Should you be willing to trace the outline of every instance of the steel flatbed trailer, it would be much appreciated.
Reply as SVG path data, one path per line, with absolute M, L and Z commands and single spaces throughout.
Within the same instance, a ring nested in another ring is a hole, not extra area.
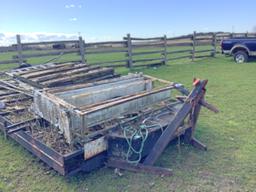
M 136 172 L 146 172 L 161 175 L 171 175 L 171 171 L 165 168 L 155 167 L 154 164 L 170 142 L 177 138 L 182 138 L 185 142 L 203 150 L 207 149 L 205 145 L 194 138 L 194 134 L 201 107 L 205 107 L 214 112 L 219 112 L 216 108 L 205 101 L 206 85 L 208 81 L 195 79 L 193 91 L 189 91 L 180 84 L 174 83 L 148 76 L 134 75 L 120 77 L 111 70 L 105 69 L 110 75 L 106 74 L 106 79 L 98 78 L 97 72 L 92 72 L 94 81 L 79 75 L 79 84 L 72 80 L 71 86 L 61 87 L 58 81 L 54 81 L 55 88 L 45 86 L 42 92 L 39 88 L 42 82 L 58 75 L 60 82 L 67 82 L 62 75 L 54 72 L 55 65 L 48 65 L 21 71 L 17 70 L 10 75 L 17 77 L 18 81 L 34 91 L 23 91 L 13 80 L 0 83 L 0 101 L 3 106 L 0 110 L 0 129 L 6 137 L 14 140 L 60 174 L 64 176 L 69 176 L 81 171 L 88 172 L 104 166 L 118 168 Z M 65 117 L 68 122 L 77 122 L 77 114 L 80 114 L 79 110 L 92 111 L 97 115 L 94 122 L 91 116 L 86 123 L 82 118 L 80 125 L 83 134 L 79 134 L 79 129 L 72 128 L 79 123 L 64 124 L 66 133 L 58 133 L 63 127 L 50 127 L 56 123 L 60 124 L 66 121 L 60 122 L 62 116 L 48 116 L 47 109 L 43 107 L 42 102 L 46 102 L 51 101 L 53 108 L 49 110 L 61 114 L 57 110 L 62 110 L 61 105 L 65 106 L 64 112 L 69 111 Z M 87 70 L 88 66 L 67 64 L 63 66 L 56 66 L 67 72 L 73 71 L 68 80 L 78 78 L 76 68 Z M 53 144 L 47 144 L 44 139 L 51 130 L 57 130 Z M 169 85 L 162 88 L 152 90 L 151 82 L 156 80 Z M 174 99 L 168 98 L 169 90 L 177 90 L 182 94 Z M 31 109 L 31 104 L 38 105 L 38 113 Z M 137 87 L 133 90 L 126 89 L 129 84 Z M 47 99 L 34 100 L 38 94 Z M 16 120 L 20 116 L 25 116 L 26 119 Z M 128 128 L 132 128 L 134 132 L 127 133 Z M 36 130 L 45 133 L 38 136 Z M 97 67 L 97 71 L 101 76 L 101 69 Z M 114 114 L 117 109 L 121 114 Z M 73 113 L 73 119 L 69 118 L 71 113 Z M 80 83 L 81 79 L 88 83 Z M 130 154 L 131 148 L 135 154 Z M 66 137 L 69 133 L 73 137 Z M 98 112 L 104 116 L 98 116 Z M 131 104 L 137 107 L 130 107 Z

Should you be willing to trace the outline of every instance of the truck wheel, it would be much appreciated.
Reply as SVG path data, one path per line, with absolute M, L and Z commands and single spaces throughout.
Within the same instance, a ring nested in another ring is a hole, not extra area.
M 248 61 L 248 54 L 244 51 L 239 51 L 234 54 L 234 59 L 236 63 L 244 63 Z

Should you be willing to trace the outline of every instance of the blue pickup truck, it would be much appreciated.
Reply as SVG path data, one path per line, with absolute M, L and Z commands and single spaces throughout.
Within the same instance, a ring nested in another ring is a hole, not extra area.
M 227 39 L 222 41 L 221 44 L 222 53 L 224 54 L 233 56 L 235 61 L 238 63 L 243 63 L 248 61 L 249 57 L 256 56 L 256 38 L 230 38 L 232 39 Z

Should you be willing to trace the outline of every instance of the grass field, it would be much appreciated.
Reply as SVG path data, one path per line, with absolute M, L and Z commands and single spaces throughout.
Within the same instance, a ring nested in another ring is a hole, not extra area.
M 157 165 L 170 168 L 174 170 L 174 176 L 163 178 L 147 174 L 136 174 L 125 171 L 123 176 L 119 177 L 115 175 L 113 169 L 103 168 L 88 174 L 82 173 L 70 178 L 65 178 L 58 175 L 55 171 L 51 170 L 20 146 L 10 140 L 5 140 L 2 133 L 0 136 L 0 191 L 22 191 L 26 192 L 31 191 L 82 191 L 141 191 L 160 191 L 158 192 L 170 191 L 256 191 L 256 100 L 254 97 L 256 94 L 256 62 L 251 62 L 247 64 L 235 64 L 232 59 L 228 57 L 219 56 L 216 58 L 212 58 L 200 60 L 193 62 L 187 60 L 175 61 L 159 68 L 143 68 L 132 71 L 140 71 L 164 79 L 182 83 L 191 89 L 193 77 L 205 78 L 209 79 L 207 94 L 206 99 L 211 103 L 216 105 L 220 110 L 220 114 L 214 114 L 204 109 L 202 111 L 196 133 L 196 137 L 206 144 L 209 150 L 204 152 L 187 145 L 182 145 L 180 154 L 175 145 L 169 147 L 157 162 Z M 124 74 L 130 71 L 122 68 L 118 70 Z

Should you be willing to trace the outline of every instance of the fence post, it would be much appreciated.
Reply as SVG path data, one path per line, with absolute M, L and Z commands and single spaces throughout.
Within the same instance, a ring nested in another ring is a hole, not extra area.
M 213 51 L 211 56 L 214 57 L 216 56 L 217 49 L 216 44 L 217 44 L 216 41 L 216 33 L 213 33 L 213 37 L 212 41 Z
M 127 34 L 127 41 L 128 55 L 128 66 L 127 64 L 128 68 L 131 68 L 133 64 L 132 57 L 132 43 L 130 34 Z
M 81 62 L 84 63 L 86 63 L 85 54 L 85 44 L 82 38 L 82 36 L 79 36 L 79 46 L 81 58 Z
M 164 58 L 163 62 L 165 66 L 167 63 L 167 37 L 165 34 L 163 38 L 164 42 L 164 55 L 163 53 Z
M 22 49 L 21 38 L 19 34 L 17 34 L 16 37 L 17 41 L 17 45 L 18 59 L 19 65 L 21 66 L 23 62 Z
M 195 53 L 196 39 L 196 31 L 193 32 L 192 41 L 192 47 L 193 45 L 192 50 L 192 61 L 196 60 L 195 59 Z

